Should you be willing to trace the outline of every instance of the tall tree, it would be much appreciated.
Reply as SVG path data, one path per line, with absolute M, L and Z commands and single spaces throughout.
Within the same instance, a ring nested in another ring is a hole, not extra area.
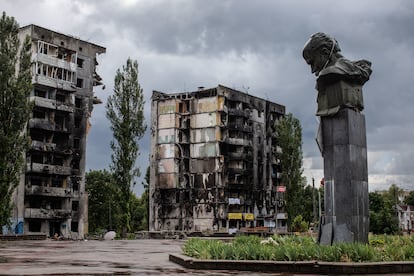
M 393 199 L 393 195 L 394 189 L 390 188 L 388 192 L 383 195 L 382 194 L 373 192 L 369 193 L 369 202 L 370 224 L 370 232 L 373 232 L 375 234 L 393 234 L 398 232 L 398 220 L 396 214 L 395 203 Z
M 122 230 L 121 231 L 121 237 L 125 238 L 130 227 L 131 216 L 130 203 L 130 197 L 134 178 L 140 176 L 140 169 L 135 165 L 139 152 L 139 141 L 142 137 L 146 129 L 146 125 L 144 117 L 144 103 L 143 92 L 138 81 L 138 62 L 128 58 L 125 66 L 123 66 L 122 71 L 118 69 L 115 76 L 114 93 L 108 99 L 106 107 L 106 115 L 110 122 L 114 138 L 111 142 L 112 155 L 111 156 L 111 170 L 113 171 L 114 177 L 119 189 L 120 201 L 120 206 L 122 214 L 121 219 Z
M 304 185 L 302 178 L 302 129 L 299 120 L 289 113 L 276 123 L 276 131 L 278 134 L 278 141 L 282 151 L 279 156 L 282 165 L 281 182 L 286 185 L 286 208 L 288 215 L 288 225 L 291 225 L 291 223 L 296 216 L 300 214 L 300 210 L 296 207 L 300 204 L 300 199 Z
M 118 230 L 120 212 L 117 197 L 117 187 L 115 186 L 112 174 L 106 170 L 101 170 L 97 171 L 90 171 L 86 173 L 86 190 L 89 194 L 88 205 L 88 212 L 89 232 L 100 232 L 103 230 Z
M 11 197 L 15 189 L 18 184 L 23 162 L 23 154 L 28 144 L 27 136 L 25 134 L 25 127 L 30 115 L 31 106 L 28 99 L 31 89 L 31 61 L 30 42 L 28 36 L 21 46 L 18 36 L 19 26 L 13 17 L 9 17 L 3 12 L 0 22 L 0 146 L 0 225 L 4 225 L 8 224 L 12 208 Z

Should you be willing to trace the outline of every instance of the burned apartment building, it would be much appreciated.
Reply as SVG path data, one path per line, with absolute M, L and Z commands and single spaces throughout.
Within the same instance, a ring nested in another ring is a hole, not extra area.
M 31 40 L 32 58 L 32 78 L 33 88 L 30 95 L 30 99 L 33 104 L 32 113 L 28 123 L 27 132 L 30 139 L 30 146 L 25 155 L 25 166 L 21 176 L 20 183 L 14 195 L 14 202 L 15 208 L 11 218 L 13 225 L 9 231 L 18 234 L 37 234 L 41 233 L 50 236 L 57 234 L 70 238 L 83 238 L 88 229 L 88 198 L 85 192 L 85 159 L 86 139 L 93 105 L 101 101 L 94 96 L 93 87 L 101 84 L 101 79 L 96 72 L 97 62 L 97 55 L 105 53 L 105 48 L 82 40 L 34 25 L 29 25 L 19 29 L 19 37 L 22 42 L 28 34 Z
M 184 231 L 189 232 L 204 231 L 234 233 L 243 228 L 260 227 L 268 227 L 274 230 L 285 230 L 287 215 L 284 210 L 283 199 L 284 186 L 280 183 L 281 164 L 277 154 L 281 152 L 275 131 L 275 123 L 285 112 L 284 106 L 220 85 L 218 87 L 191 92 L 168 94 L 154 91 L 152 97 L 151 141 L 152 149 L 150 160 L 150 211 L 149 225 L 150 231 Z

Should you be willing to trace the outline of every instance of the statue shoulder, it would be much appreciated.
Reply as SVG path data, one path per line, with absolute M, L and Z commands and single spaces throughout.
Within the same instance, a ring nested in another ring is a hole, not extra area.
M 335 63 L 329 66 L 321 71 L 318 80 L 320 81 L 327 80 L 340 79 L 355 82 L 362 85 L 369 80 L 369 77 L 372 71 L 371 68 L 371 62 L 367 61 L 368 60 L 351 61 L 345 58 L 338 58 Z

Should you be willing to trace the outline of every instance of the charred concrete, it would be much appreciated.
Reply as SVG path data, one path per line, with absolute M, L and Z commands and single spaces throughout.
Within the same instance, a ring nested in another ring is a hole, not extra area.
M 209 89 L 199 88 L 199 91 L 169 94 L 154 91 L 152 97 L 151 139 L 152 145 L 151 159 L 150 208 L 150 231 L 206 231 L 232 233 L 251 227 L 267 227 L 272 230 L 286 231 L 286 216 L 283 206 L 283 193 L 278 192 L 277 187 L 281 185 L 280 180 L 281 165 L 277 155 L 280 150 L 274 128 L 275 122 L 285 114 L 285 107 L 281 105 L 220 85 Z
M 30 36 L 32 53 L 32 77 L 33 89 L 29 98 L 33 103 L 33 110 L 28 123 L 27 132 L 31 144 L 25 155 L 25 167 L 20 179 L 20 183 L 14 195 L 15 208 L 11 219 L 13 223 L 11 229 L 3 228 L 3 232 L 28 235 L 41 233 L 51 236 L 56 234 L 69 238 L 82 238 L 88 230 L 88 197 L 85 191 L 85 157 L 87 132 L 90 126 L 89 121 L 94 104 L 100 101 L 94 96 L 93 87 L 102 84 L 100 76 L 96 73 L 97 61 L 97 55 L 105 53 L 105 48 L 82 40 L 34 25 L 28 25 L 20 29 L 19 37 L 22 42 L 27 35 Z

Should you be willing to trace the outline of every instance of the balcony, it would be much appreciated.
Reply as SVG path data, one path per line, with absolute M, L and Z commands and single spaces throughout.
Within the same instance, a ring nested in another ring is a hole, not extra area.
M 31 148 L 32 150 L 45 151 L 50 152 L 55 150 L 56 148 L 56 144 L 54 143 L 49 143 L 33 140 L 31 144 Z
M 54 123 L 50 122 L 48 119 L 32 118 L 30 119 L 29 120 L 29 128 L 36 128 L 45 130 L 54 131 L 55 127 Z
M 28 163 L 26 168 L 27 172 L 42 173 L 50 174 L 63 175 L 70 175 L 71 173 L 71 167 L 61 166 L 57 165 L 53 165 L 38 163 Z
M 61 209 L 53 209 L 33 208 L 25 208 L 24 217 L 28 219 L 30 218 L 33 219 L 65 219 L 70 218 L 71 214 L 71 210 Z
M 231 116 L 237 116 L 242 117 L 249 118 L 250 114 L 250 110 L 241 110 L 233 108 L 229 108 L 231 109 L 228 109 L 228 115 Z
M 39 53 L 33 53 L 32 56 L 32 61 L 35 62 L 40 62 L 40 63 L 49 65 L 55 67 L 65 69 L 72 72 L 76 72 L 77 70 L 77 64 L 75 63 L 69 62 L 62 59 L 57 58 L 53 56 L 43 54 Z
M 245 146 L 251 146 L 251 141 L 246 139 L 240 138 L 226 138 L 225 141 L 226 143 L 234 145 Z
M 69 103 L 64 103 L 54 100 L 36 96 L 30 96 L 30 101 L 34 103 L 35 107 L 36 106 L 57 110 L 73 113 L 74 109 L 73 104 Z
M 55 88 L 59 88 L 64 90 L 76 92 L 76 84 L 72 82 L 53 78 L 41 75 L 34 75 L 32 79 L 33 83 L 51 87 Z
M 30 185 L 32 186 L 27 185 L 25 188 L 25 195 L 38 195 L 42 196 L 61 197 L 72 197 L 73 195 L 70 189 L 68 188 L 51 187 L 47 187 L 35 185 Z
M 253 130 L 252 126 L 245 125 L 237 123 L 229 122 L 227 125 L 228 129 L 231 130 L 237 130 L 245 132 L 252 132 Z

